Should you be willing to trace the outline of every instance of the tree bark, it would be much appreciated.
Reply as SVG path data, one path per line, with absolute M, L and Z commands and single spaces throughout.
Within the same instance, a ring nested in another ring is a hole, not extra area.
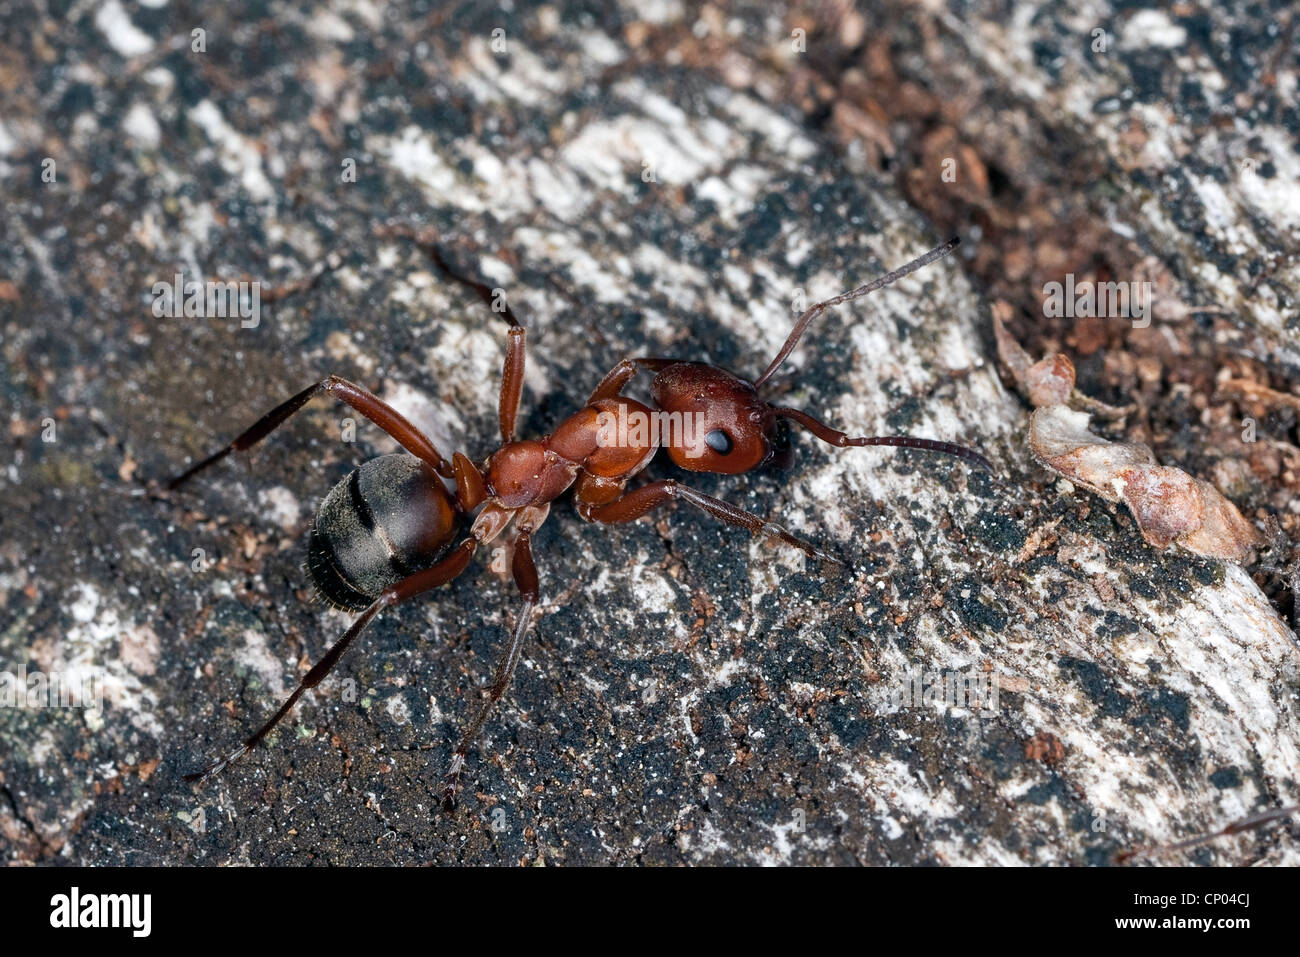
M 505 326 L 477 293 L 446 277 L 417 244 L 375 233 L 387 221 L 431 230 L 453 267 L 505 297 L 530 334 L 521 433 L 552 429 L 623 356 L 672 354 L 756 376 L 780 346 L 802 306 L 869 280 L 943 241 L 892 180 L 867 171 L 799 109 L 788 39 L 741 12 L 742 39 L 724 42 L 725 21 L 644 23 L 630 10 L 601 23 L 548 7 L 507 23 L 345 19 L 278 30 L 204 13 L 246 52 L 215 45 L 201 62 L 163 48 L 128 56 L 52 32 L 55 61 L 77 56 L 107 114 L 133 122 L 74 125 L 76 97 L 44 116 L 39 95 L 15 104 L 5 164 L 24 169 L 52 136 L 67 185 L 20 188 L 2 225 L 16 300 L 0 295 L 19 449 L 8 472 L 0 569 L 3 667 L 101 670 L 109 698 L 103 710 L 0 710 L 0 840 L 8 859 L 109 863 L 639 862 L 650 863 L 1110 863 L 1120 851 L 1211 831 L 1253 811 L 1297 802 L 1297 640 L 1244 568 L 1146 544 L 1124 508 L 1055 482 L 1025 449 L 1029 408 L 999 379 L 971 248 L 821 318 L 773 382 L 774 394 L 852 434 L 899 433 L 970 444 L 997 463 L 994 476 L 924 452 L 829 448 L 801 435 L 790 472 L 736 477 L 682 476 L 663 462 L 652 466 L 839 552 L 846 568 L 811 563 L 681 507 L 617 529 L 588 526 L 562 501 L 535 537 L 542 610 L 512 688 L 471 755 L 461 809 L 444 816 L 436 800 L 458 731 L 472 716 L 518 605 L 512 586 L 481 558 L 459 582 L 385 615 L 269 742 L 197 792 L 179 778 L 252 731 L 349 623 L 347 616 L 313 603 L 300 558 L 313 507 L 358 461 L 393 448 L 362 422 L 349 444 L 346 409 L 321 400 L 256 452 L 251 473 L 228 461 L 171 498 L 150 488 L 324 373 L 339 373 L 380 392 L 439 444 L 480 459 L 493 449 Z M 1212 289 L 1272 360 L 1294 361 L 1284 320 L 1260 305 L 1263 287 L 1294 291 L 1292 266 L 1269 259 L 1268 282 L 1251 287 L 1246 261 L 1289 228 L 1232 172 L 1220 221 L 1146 217 L 1173 201 L 1159 175 L 1146 198 L 1126 193 L 1113 208 L 1199 292 Z M 1074 96 L 1093 103 L 1107 82 L 1082 70 L 1049 96 L 1032 90 L 1026 31 L 998 33 L 978 10 L 964 23 L 940 13 L 928 21 L 986 85 L 965 95 L 995 114 L 1004 95 L 1119 150 L 1108 119 L 1069 118 Z M 175 274 L 267 281 L 260 322 L 153 317 L 148 293 Z M 1293 826 L 1285 825 L 1216 842 L 1176 858 L 1203 863 L 1298 862 Z M 1218 257 L 1235 222 L 1251 229 L 1228 267 Z M 935 72 L 936 89 L 965 81 L 956 65 Z M 42 444 L 37 422 L 56 418 L 59 440 Z M 47 65 L 31 64 L 36 87 L 54 82 Z M 1284 176 L 1273 138 L 1258 144 Z

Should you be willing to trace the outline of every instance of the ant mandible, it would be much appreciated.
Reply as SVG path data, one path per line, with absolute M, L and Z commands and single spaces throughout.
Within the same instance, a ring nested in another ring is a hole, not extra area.
M 262 741 L 308 689 L 317 685 L 379 612 L 451 581 L 466 570 L 477 549 L 497 538 L 512 522 L 517 532 L 510 569 L 523 603 L 485 702 L 460 737 L 446 777 L 444 805 L 452 808 L 470 745 L 511 682 L 540 592 L 530 541 L 548 515 L 551 502 L 573 486 L 579 515 L 590 523 L 615 524 L 633 521 L 671 500 L 684 501 L 729 524 L 774 537 L 818 560 L 839 560 L 764 519 L 668 478 L 628 491 L 627 484 L 664 447 L 675 464 L 689 471 L 739 475 L 783 457 L 777 426 L 788 420 L 835 447 L 891 446 L 921 449 L 957 456 L 992 470 L 990 462 L 974 450 L 947 442 L 900 436 L 849 437 L 800 410 L 770 405 L 758 393 L 793 350 L 812 320 L 830 307 L 860 298 L 948 254 L 960 243 L 956 237 L 893 272 L 808 308 L 766 370 L 752 383 L 707 363 L 665 358 L 626 358 L 608 373 L 580 410 L 539 440 L 516 440 L 516 420 L 523 386 L 526 332 L 507 307 L 508 341 L 499 398 L 500 447 L 478 467 L 458 451 L 449 462 L 423 433 L 393 408 L 362 387 L 331 374 L 273 409 L 229 444 L 170 481 L 172 490 L 230 453 L 254 446 L 320 393 L 337 398 L 381 428 L 409 453 L 380 456 L 365 462 L 331 490 L 318 509 L 309 538 L 307 567 L 317 589 L 332 605 L 361 614 L 266 723 L 230 754 L 185 779 L 203 782 Z M 623 430 L 610 442 L 608 425 L 622 417 L 647 422 L 656 411 L 681 415 L 690 428 Z M 653 409 L 620 393 L 640 370 L 652 372 Z M 467 535 L 453 545 L 458 530 L 477 508 Z M 454 496 L 442 480 L 455 483 Z

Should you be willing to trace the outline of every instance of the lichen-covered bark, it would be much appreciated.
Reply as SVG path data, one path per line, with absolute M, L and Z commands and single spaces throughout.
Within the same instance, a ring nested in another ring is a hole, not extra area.
M 737 89 L 788 27 L 759 12 L 689 16 L 672 5 L 592 13 L 562 5 L 494 15 L 468 5 L 419 16 L 357 5 L 326 14 L 288 6 L 253 14 L 205 10 L 206 54 L 166 40 L 191 28 L 167 8 L 113 8 L 20 54 L 30 76 L 6 92 L 0 174 L 23 180 L 0 223 L 5 380 L 15 458 L 3 476 L 0 666 L 104 670 L 109 700 L 104 710 L 0 710 L 0 841 L 9 860 L 99 863 L 755 863 L 1107 863 L 1119 849 L 1186 836 L 1297 798 L 1296 640 L 1244 570 L 1148 546 L 1123 510 L 1048 482 L 1025 450 L 1027 408 L 1000 384 L 987 343 L 989 308 L 952 258 L 824 318 L 776 381 L 783 398 L 855 433 L 903 432 L 975 444 L 1000 465 L 996 477 L 914 452 L 827 449 L 800 438 L 792 472 L 690 481 L 840 552 L 845 570 L 811 564 L 680 508 L 616 530 L 588 527 L 562 502 L 535 539 L 544 592 L 541 615 L 510 694 L 471 758 L 465 801 L 449 816 L 436 807 L 449 752 L 491 671 L 518 599 L 482 560 L 460 582 L 385 616 L 270 742 L 199 792 L 179 777 L 251 730 L 348 623 L 312 601 L 300 561 L 313 506 L 360 458 L 392 447 L 363 423 L 355 445 L 341 441 L 347 410 L 320 401 L 255 455 L 250 472 L 231 460 L 172 497 L 149 487 L 323 373 L 337 372 L 376 388 L 449 450 L 491 451 L 504 328 L 475 296 L 437 272 L 421 248 L 374 232 L 387 220 L 432 228 L 460 267 L 502 290 L 531 331 L 523 432 L 547 431 L 625 354 L 680 354 L 756 375 L 785 338 L 798 294 L 812 302 L 908 260 L 940 240 L 891 184 L 855 169 L 778 84 Z M 149 290 L 176 273 L 291 284 L 251 329 L 229 319 L 154 319 Z M 997 703 L 976 712 L 901 695 L 915 671 L 997 678 Z M 1277 828 L 1216 843 L 1187 856 L 1200 862 L 1295 861 L 1294 838 Z M 58 182 L 39 181 L 43 156 L 57 158 Z M 710 60 L 709 36 L 732 52 Z

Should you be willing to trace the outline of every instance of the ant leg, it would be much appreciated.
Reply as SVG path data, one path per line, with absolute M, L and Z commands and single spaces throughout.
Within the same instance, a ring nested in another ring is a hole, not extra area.
M 333 668 L 350 645 L 381 610 L 444 584 L 459 576 L 468 565 L 479 542 L 474 536 L 462 541 L 451 554 L 430 568 L 412 575 L 386 590 L 363 612 L 343 635 L 312 668 L 281 707 L 260 729 L 247 739 L 231 754 L 210 764 L 201 770 L 185 776 L 185 780 L 203 782 L 229 765 L 263 740 L 290 710 L 305 691 L 317 685 Z
M 620 394 L 622 388 L 639 371 L 643 369 L 657 372 L 666 367 L 684 361 L 675 359 L 642 357 L 623 359 L 605 376 L 587 401 L 588 406 L 600 400 L 615 398 Z
M 374 228 L 375 236 L 406 238 L 425 250 L 435 268 L 446 278 L 475 292 L 486 305 L 509 325 L 509 337 L 499 398 L 499 416 L 502 444 L 514 441 L 517 416 L 523 385 L 526 331 L 504 298 L 497 295 L 497 291 L 483 282 L 459 271 L 445 256 L 433 231 L 395 223 Z
M 839 447 L 889 446 L 927 450 L 950 455 L 964 459 L 980 466 L 991 472 L 995 471 L 991 462 L 980 453 L 957 444 L 936 440 L 899 436 L 850 437 L 845 433 L 833 429 L 801 410 L 786 408 L 772 407 L 771 412 L 778 417 L 791 420 L 824 442 Z
M 446 278 L 474 292 L 494 313 L 500 315 L 512 328 L 522 325 L 515 316 L 506 298 L 499 296 L 498 291 L 487 284 L 460 270 L 447 258 L 438 242 L 438 234 L 430 228 L 417 228 L 401 223 L 390 223 L 376 226 L 373 231 L 374 235 L 386 238 L 394 237 L 406 239 L 425 251 L 434 267 Z M 462 237 L 458 240 L 461 245 L 471 245 L 478 249 L 478 245 Z
M 527 533 L 521 533 L 516 542 L 512 570 L 518 583 L 524 565 L 533 577 L 533 589 L 530 594 L 520 587 L 524 600 L 505 651 L 499 662 L 493 683 L 489 690 L 487 701 L 481 707 L 473 721 L 465 728 L 455 749 L 446 778 L 443 795 L 444 809 L 454 809 L 460 778 L 468 752 L 483 725 L 508 688 L 519 660 L 524 639 L 530 627 L 537 598 L 536 575 Z
M 1137 856 L 1161 856 L 1178 851 L 1193 848 L 1222 837 L 1239 834 L 1288 817 L 1300 811 L 1300 805 L 1293 805 L 1269 810 L 1232 822 L 1219 830 L 1170 844 L 1155 846 L 1142 846 L 1121 851 L 1116 856 L 1116 863 L 1124 863 Z
M 242 451 L 258 443 L 320 393 L 329 393 L 378 426 L 403 446 L 407 451 L 426 462 L 444 477 L 452 477 L 452 468 L 428 438 L 403 416 L 368 390 L 336 375 L 331 375 L 317 382 L 270 411 L 228 445 L 194 465 L 168 483 L 167 489 L 175 489 L 199 472 L 224 458 L 233 451 Z
M 482 474 L 462 452 L 456 452 L 453 456 L 453 471 L 457 489 L 456 500 L 461 509 L 466 512 L 473 510 L 487 498 L 486 486 Z
M 501 436 L 503 446 L 515 440 L 517 414 L 523 389 L 526 346 L 526 329 L 511 317 L 511 322 L 499 398 L 499 415 Z
M 753 384 L 756 389 L 769 379 L 793 350 L 811 321 L 831 306 L 854 300 L 892 283 L 905 276 L 946 255 L 959 245 L 959 238 L 954 238 L 893 271 L 854 289 L 812 306 L 801 315 L 781 349 L 765 371 Z
M 672 499 L 680 499 L 703 510 L 729 524 L 747 529 L 752 533 L 773 536 L 786 544 L 800 549 L 811 558 L 843 565 L 840 559 L 791 534 L 779 525 L 772 523 L 732 505 L 669 479 L 650 483 L 605 504 L 579 503 L 579 513 L 584 519 L 606 524 L 613 524 L 634 521 L 653 509 Z
M 523 600 L 512 634 L 498 666 L 487 700 L 481 707 L 473 721 L 463 731 L 452 758 L 443 795 L 443 803 L 446 810 L 454 808 L 460 777 L 470 747 L 494 708 L 504 695 L 509 686 L 521 655 L 522 644 L 530 628 L 539 593 L 539 583 L 531 549 L 531 534 L 545 519 L 550 509 L 548 505 L 541 508 L 531 507 L 523 510 L 519 521 L 520 533 L 515 543 L 512 565 L 513 578 Z

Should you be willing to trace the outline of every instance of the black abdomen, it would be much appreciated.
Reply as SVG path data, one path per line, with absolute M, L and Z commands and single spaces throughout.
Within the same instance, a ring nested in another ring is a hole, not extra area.
M 459 518 L 439 475 L 427 464 L 408 454 L 385 455 L 365 462 L 331 490 L 319 507 L 309 539 L 307 566 L 312 579 L 322 596 L 335 606 L 355 611 L 363 610 L 387 588 L 435 563 L 455 534 Z

